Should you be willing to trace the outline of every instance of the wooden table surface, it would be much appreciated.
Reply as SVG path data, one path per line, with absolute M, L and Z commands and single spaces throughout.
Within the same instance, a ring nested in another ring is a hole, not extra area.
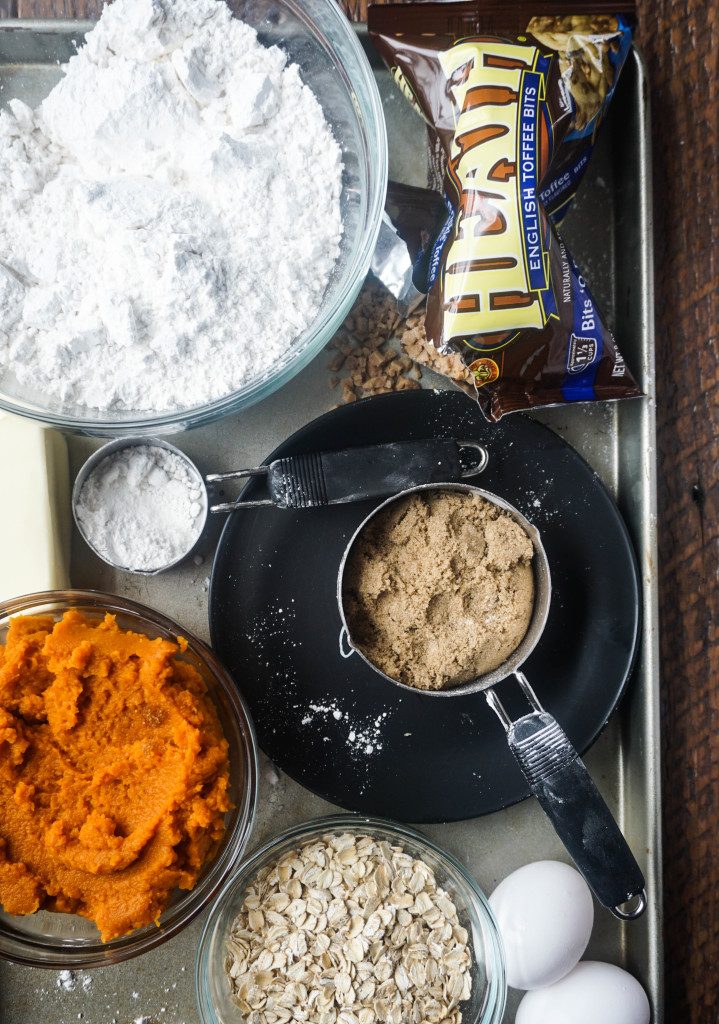
M 661 704 L 662 719 L 666 993 L 665 1018 L 668 1023 L 713 1024 L 719 1020 L 719 733 L 719 340 L 719 229 L 717 213 L 719 140 L 719 5 L 690 0 L 688 6 L 668 0 L 638 0 L 639 25 L 636 40 L 647 61 L 652 100 L 655 242 L 659 484 L 659 571 L 662 663 Z M 0 17 L 97 17 L 102 0 L 0 0 Z M 362 0 L 349 0 L 344 7 L 352 17 L 363 17 Z

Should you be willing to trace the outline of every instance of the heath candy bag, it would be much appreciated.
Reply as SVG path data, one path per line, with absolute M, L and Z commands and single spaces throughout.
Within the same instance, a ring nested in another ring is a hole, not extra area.
M 631 42 L 631 7 L 612 2 L 612 14 L 600 3 L 505 4 L 480 0 L 371 5 L 368 15 L 369 34 L 403 93 L 427 124 L 430 153 L 430 181 L 442 186 L 424 201 L 425 212 L 444 202 L 444 214 L 434 218 L 435 230 L 414 249 L 413 285 L 427 294 L 426 332 L 440 352 L 458 351 L 475 378 L 479 404 L 490 421 L 520 409 L 580 401 L 634 397 L 642 394 L 626 365 L 582 275 L 557 231 L 584 171 Z

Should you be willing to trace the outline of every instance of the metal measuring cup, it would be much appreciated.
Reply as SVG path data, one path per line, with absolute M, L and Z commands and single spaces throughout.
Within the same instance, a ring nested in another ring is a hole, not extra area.
M 139 575 L 153 576 L 177 565 L 194 549 L 205 527 L 208 513 L 208 493 L 202 476 L 193 462 L 183 451 L 161 438 L 141 436 L 134 436 L 114 439 L 95 451 L 85 462 L 78 473 L 73 486 L 71 502 L 74 521 L 84 541 L 95 554 L 110 566 Z M 151 569 L 142 569 L 121 564 L 111 558 L 94 544 L 83 524 L 78 512 L 81 490 L 91 474 L 108 458 L 119 451 L 139 446 L 162 449 L 171 453 L 182 462 L 199 493 L 200 512 L 196 519 L 192 540 L 184 550 L 170 561 Z
M 346 657 L 356 653 L 379 675 L 393 685 L 430 698 L 446 699 L 481 691 L 505 728 L 509 747 L 527 782 L 576 865 L 601 904 L 622 920 L 634 919 L 642 914 L 647 904 L 643 875 L 622 833 L 577 752 L 553 716 L 544 709 L 520 667 L 533 651 L 543 632 L 551 602 L 551 579 L 549 565 L 539 531 L 515 508 L 499 496 L 471 485 L 458 483 L 434 483 L 409 488 L 384 501 L 364 519 L 348 542 L 339 567 L 337 597 L 342 624 L 340 651 Z M 526 532 L 533 544 L 534 606 L 528 629 L 520 644 L 500 666 L 466 683 L 441 690 L 422 690 L 393 679 L 377 668 L 353 642 L 344 607 L 344 579 L 348 558 L 355 543 L 370 521 L 389 505 L 415 493 L 442 490 L 475 494 L 507 512 Z M 512 720 L 492 687 L 513 674 L 533 710 L 517 720 Z M 622 909 L 631 900 L 631 908 Z

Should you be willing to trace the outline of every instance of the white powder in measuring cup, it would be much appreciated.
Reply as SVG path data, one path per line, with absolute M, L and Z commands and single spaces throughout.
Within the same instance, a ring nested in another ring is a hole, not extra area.
M 59 403 L 105 410 L 167 411 L 207 403 L 232 392 L 285 358 L 289 345 L 314 319 L 339 252 L 341 155 L 317 100 L 279 48 L 261 46 L 253 29 L 235 18 L 222 0 L 118 0 L 107 6 L 84 46 L 65 66 L 62 80 L 35 111 L 16 99 L 0 115 L 0 368 Z
M 151 572 L 177 561 L 190 550 L 198 538 L 204 524 L 206 501 L 201 482 L 190 470 L 184 460 L 173 452 L 158 446 L 136 445 L 121 449 L 107 456 L 91 471 L 79 492 L 75 506 L 75 517 L 88 542 L 106 561 L 129 570 Z

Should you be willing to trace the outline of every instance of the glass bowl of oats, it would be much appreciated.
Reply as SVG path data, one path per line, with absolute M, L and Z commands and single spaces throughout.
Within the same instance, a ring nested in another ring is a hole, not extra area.
M 409 826 L 379 818 L 342 814 L 308 821 L 282 832 L 243 862 L 215 900 L 200 939 L 196 968 L 196 992 L 202 1024 L 281 1023 L 300 1020 L 313 1024 L 405 1024 L 411 1020 L 454 1024 L 500 1024 L 506 999 L 504 954 L 499 932 L 486 898 L 466 869 L 449 853 Z

